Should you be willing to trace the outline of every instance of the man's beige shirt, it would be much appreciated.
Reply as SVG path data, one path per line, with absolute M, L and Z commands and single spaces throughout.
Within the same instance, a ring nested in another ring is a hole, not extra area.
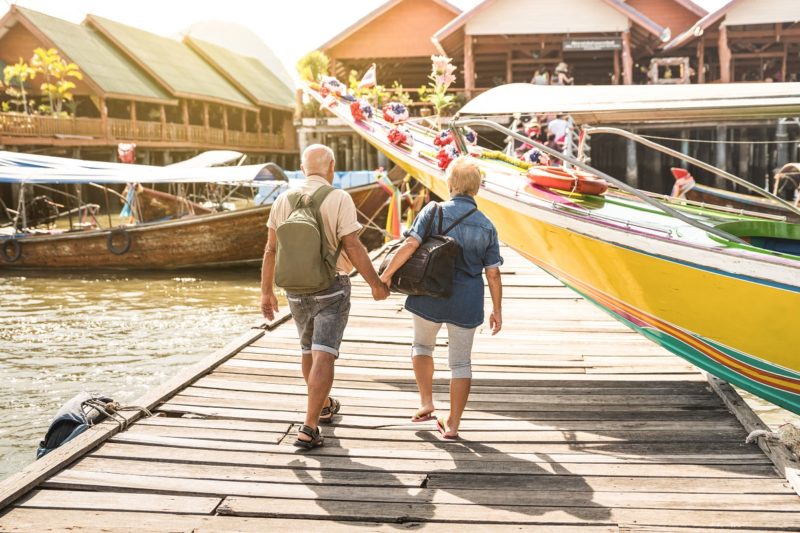
M 320 207 L 320 211 L 328 244 L 332 252 L 336 250 L 342 237 L 361 229 L 362 225 L 357 221 L 357 211 L 351 196 L 346 192 L 340 189 L 334 189 L 325 199 Z M 290 191 L 283 192 L 273 203 L 267 224 L 268 228 L 274 230 L 287 219 L 292 209 L 287 197 Z M 312 194 L 320 187 L 329 183 L 323 177 L 310 174 L 300 188 L 304 194 Z M 337 261 L 337 272 L 348 275 L 354 267 L 343 250 Z

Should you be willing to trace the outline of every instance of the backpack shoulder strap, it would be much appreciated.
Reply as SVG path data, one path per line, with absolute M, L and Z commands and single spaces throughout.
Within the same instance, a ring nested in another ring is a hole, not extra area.
M 323 258 L 327 257 L 328 243 L 327 237 L 325 233 L 324 222 L 321 215 L 321 206 L 327 196 L 336 189 L 330 185 L 323 185 L 316 190 L 311 196 L 312 208 L 314 209 L 320 230 L 322 247 L 321 252 Z M 334 267 L 343 248 L 343 242 L 340 240 L 333 257 L 333 265 Z
M 446 235 L 455 227 L 462 222 L 467 218 L 478 210 L 477 207 L 475 207 L 465 214 L 460 217 L 456 220 L 446 229 L 442 235 Z
M 300 188 L 287 193 L 287 199 L 289 203 L 290 207 L 290 213 L 294 211 L 299 208 L 304 196 L 305 196 Z

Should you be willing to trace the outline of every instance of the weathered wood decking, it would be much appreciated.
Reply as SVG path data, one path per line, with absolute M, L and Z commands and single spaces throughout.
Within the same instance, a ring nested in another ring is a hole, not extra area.
M 555 532 L 795 530 L 800 526 L 800 499 L 757 446 L 744 444 L 745 431 L 698 371 L 628 330 L 506 248 L 504 331 L 494 339 L 481 330 L 473 357 L 475 380 L 459 443 L 440 441 L 432 423 L 413 424 L 408 420 L 418 404 L 409 361 L 411 322 L 398 297 L 374 303 L 360 278 L 354 279 L 353 304 L 333 394 L 343 402 L 343 413 L 336 426 L 324 428 L 326 447 L 310 453 L 298 453 L 291 444 L 305 404 L 294 325 L 289 321 L 264 334 L 245 337 L 142 400 L 162 416 L 141 420 L 99 445 L 110 425 L 96 428 L 0 486 L 0 504 L 16 500 L 0 518 L 0 531 L 267 531 L 273 528 L 316 531 L 388 530 L 424 528 L 452 531 L 463 525 L 479 531 L 538 528 Z M 442 336 L 436 365 L 443 369 L 436 382 L 438 408 L 447 408 L 446 338 Z M 87 453 L 65 469 L 64 464 L 84 449 Z

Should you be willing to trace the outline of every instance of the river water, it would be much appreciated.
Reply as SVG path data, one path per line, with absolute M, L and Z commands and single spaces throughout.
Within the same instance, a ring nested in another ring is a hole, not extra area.
M 143 274 L 117 273 L 72 274 L 55 276 L 41 273 L 0 276 L 0 480 L 34 460 L 36 448 L 53 415 L 64 402 L 83 390 L 103 393 L 123 403 L 135 400 L 150 388 L 164 382 L 184 367 L 200 359 L 244 332 L 258 321 L 259 273 L 255 268 L 197 273 L 182 272 Z

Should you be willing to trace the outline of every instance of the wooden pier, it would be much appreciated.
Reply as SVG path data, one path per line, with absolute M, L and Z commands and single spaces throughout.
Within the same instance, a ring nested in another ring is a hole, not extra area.
M 746 431 L 701 373 L 618 323 L 506 248 L 504 330 L 495 338 L 482 329 L 475 340 L 473 391 L 457 443 L 440 441 L 432 423 L 413 424 L 408 420 L 418 404 L 408 356 L 412 324 L 399 296 L 375 303 L 361 278 L 354 278 L 352 310 L 332 393 L 344 406 L 335 426 L 324 427 L 325 448 L 301 454 L 291 445 L 305 405 L 295 328 L 290 320 L 278 320 L 267 330 L 254 330 L 140 400 L 158 416 L 147 418 L 128 413 L 133 422 L 124 432 L 111 422 L 100 425 L 0 485 L 0 531 L 268 531 L 274 529 L 316 531 L 423 529 L 453 531 L 462 526 L 475 530 L 540 529 L 547 532 L 782 531 L 800 529 L 800 498 L 757 445 L 744 445 Z M 442 413 L 447 407 L 446 337 L 441 336 L 437 356 L 436 400 Z

